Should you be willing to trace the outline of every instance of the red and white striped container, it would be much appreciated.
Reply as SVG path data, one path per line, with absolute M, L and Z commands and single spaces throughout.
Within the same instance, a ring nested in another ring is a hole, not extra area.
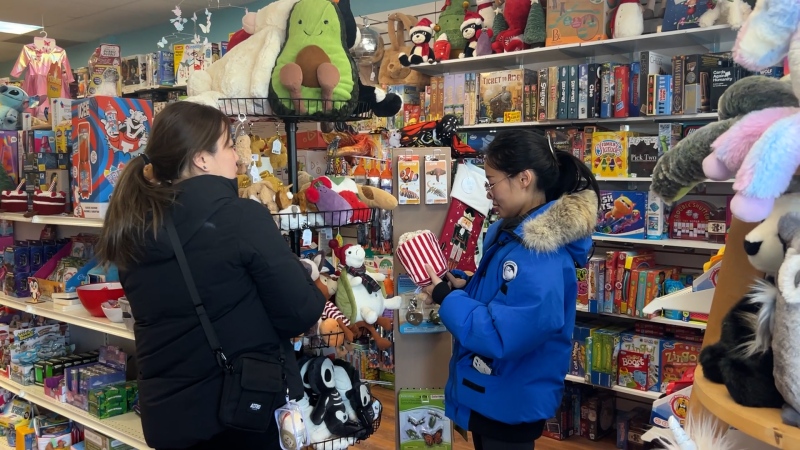
M 37 215 L 59 215 L 66 212 L 66 193 L 62 191 L 56 192 L 55 188 L 57 181 L 57 175 L 51 182 L 48 191 L 42 191 L 38 189 L 34 192 L 33 199 L 33 208 Z
M 0 194 L 0 206 L 5 212 L 20 213 L 28 212 L 28 193 L 23 188 L 25 181 L 23 180 L 17 187 L 15 190 L 3 190 Z
M 431 231 L 425 230 L 405 233 L 400 238 L 395 253 L 413 281 L 417 286 L 422 287 L 430 285 L 431 281 L 430 277 L 425 269 L 425 265 L 430 265 L 435 271 L 437 276 L 441 277 L 447 272 L 447 263 L 436 237 Z

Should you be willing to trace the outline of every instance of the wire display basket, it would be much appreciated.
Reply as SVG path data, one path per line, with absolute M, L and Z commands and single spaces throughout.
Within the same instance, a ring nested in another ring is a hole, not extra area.
M 281 230 L 286 231 L 295 231 L 307 229 L 330 227 L 337 227 L 356 224 L 371 223 L 375 217 L 375 210 L 370 208 L 356 208 L 356 209 L 332 211 L 306 212 L 292 212 L 274 213 L 273 216 Z
M 341 331 L 340 332 L 324 333 L 310 334 L 305 336 L 303 346 L 309 350 L 316 350 L 339 347 L 345 344 L 346 340 L 345 333 Z
M 349 447 L 367 439 L 375 433 L 379 429 L 382 418 L 383 407 L 381 403 L 378 399 L 373 397 L 373 401 L 376 406 L 376 414 L 370 419 L 369 417 L 360 419 L 363 423 L 365 420 L 368 424 L 357 431 L 347 436 L 339 436 L 335 437 L 309 445 L 306 449 L 313 450 L 341 450 Z
M 360 101 L 355 102 L 338 100 L 326 101 L 319 99 L 312 99 L 306 98 L 294 100 L 290 99 L 248 98 L 221 98 L 218 102 L 220 108 L 227 116 L 238 116 L 242 115 L 253 118 L 269 118 L 277 120 L 283 120 L 317 122 L 343 122 L 368 120 L 372 118 L 372 112 L 369 103 Z

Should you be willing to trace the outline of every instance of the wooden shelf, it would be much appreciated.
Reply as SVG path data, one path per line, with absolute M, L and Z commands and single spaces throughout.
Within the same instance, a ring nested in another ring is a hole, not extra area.
M 734 402 L 724 385 L 714 383 L 704 378 L 701 365 L 695 370 L 695 379 L 692 394 L 692 402 L 697 402 L 709 412 L 725 423 L 758 440 L 781 449 L 800 449 L 800 428 L 784 425 L 780 415 L 780 410 L 768 408 L 752 408 L 744 407 Z

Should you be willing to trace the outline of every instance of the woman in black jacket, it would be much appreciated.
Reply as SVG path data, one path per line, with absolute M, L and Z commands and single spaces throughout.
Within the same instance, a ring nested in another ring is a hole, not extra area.
M 278 347 L 287 361 L 285 370 L 291 398 L 301 399 L 303 390 L 290 339 L 308 330 L 319 318 L 326 301 L 280 234 L 267 209 L 252 200 L 238 198 L 236 175 L 238 158 L 229 132 L 229 121 L 218 109 L 186 102 L 171 103 L 156 118 L 144 154 L 131 160 L 123 171 L 110 202 L 98 249 L 99 260 L 118 265 L 121 281 L 135 318 L 136 357 L 139 373 L 139 400 L 146 443 L 155 449 L 279 448 L 277 426 L 273 423 L 269 433 L 249 433 L 225 428 L 218 419 L 223 373 L 202 329 L 164 225 L 167 214 L 172 216 L 198 290 L 228 360 L 247 352 L 275 353 Z

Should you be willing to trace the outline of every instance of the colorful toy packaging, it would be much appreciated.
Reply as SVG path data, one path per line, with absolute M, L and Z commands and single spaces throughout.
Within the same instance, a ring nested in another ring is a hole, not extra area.
M 444 392 L 440 389 L 424 389 L 420 390 L 404 389 L 399 394 L 398 403 L 400 446 L 401 450 L 433 449 L 448 450 L 452 448 L 452 436 L 451 423 L 444 415 Z
M 89 80 L 87 96 L 103 95 L 108 96 L 117 96 L 121 95 L 121 51 L 119 45 L 101 44 L 95 51 L 89 61 L 89 72 L 88 76 Z
M 643 213 L 648 203 L 647 193 L 634 191 L 601 191 L 600 201 L 601 205 L 598 211 L 598 218 L 595 235 L 600 236 L 613 236 L 644 239 L 645 235 L 645 222 Z
M 628 138 L 634 134 L 626 131 L 595 131 L 592 135 L 592 143 L 591 166 L 593 174 L 600 177 L 625 178 L 629 176 Z
M 143 152 L 149 135 L 153 116 L 151 102 L 144 100 L 98 96 L 73 102 L 72 109 L 72 119 L 74 147 L 72 170 L 72 183 L 74 215 L 78 217 L 103 219 L 111 194 L 122 170 L 129 161 Z
M 547 29 L 546 46 L 580 43 L 607 39 L 606 29 L 612 10 L 607 3 L 588 0 L 565 0 L 561 2 L 547 2 L 546 23 Z

